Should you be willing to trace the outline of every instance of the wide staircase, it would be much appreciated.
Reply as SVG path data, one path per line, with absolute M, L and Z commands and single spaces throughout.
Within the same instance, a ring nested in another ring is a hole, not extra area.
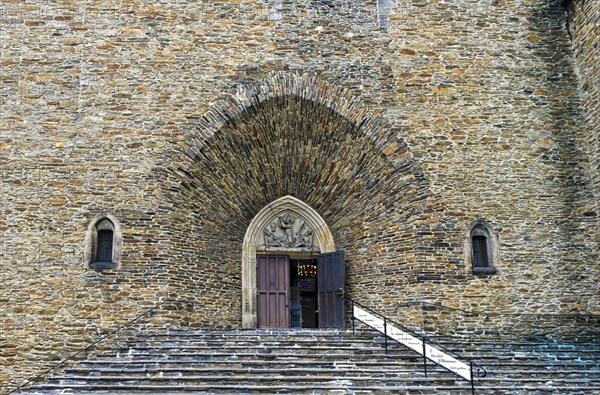
M 46 382 L 23 389 L 22 394 L 257 394 L 472 394 L 471 383 L 428 361 L 425 374 L 422 357 L 405 347 L 390 340 L 386 352 L 384 336 L 366 327 L 356 331 L 320 330 L 285 330 L 194 331 L 172 330 L 161 333 L 144 333 L 120 337 L 112 346 L 52 377 Z M 469 342 L 438 338 L 439 343 L 486 368 L 487 376 L 475 380 L 475 394 L 600 394 L 600 345 L 594 342 L 571 344 L 539 342 L 506 343 L 489 341 Z

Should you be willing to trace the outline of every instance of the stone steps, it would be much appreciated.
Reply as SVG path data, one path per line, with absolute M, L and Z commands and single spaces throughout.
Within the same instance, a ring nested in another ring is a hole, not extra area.
M 415 353 L 407 352 L 400 353 L 390 352 L 386 355 L 383 351 L 377 352 L 354 350 L 308 350 L 304 349 L 294 350 L 255 350 L 248 352 L 223 351 L 210 349 L 186 352 L 182 350 L 165 349 L 140 352 L 108 353 L 104 355 L 115 362 L 122 361 L 145 361 L 149 360 L 166 362 L 171 361 L 209 361 L 216 362 L 232 360 L 236 361 L 269 360 L 287 360 L 317 362 L 335 361 L 342 357 L 350 360 L 360 358 L 361 356 L 368 357 L 375 363 L 385 362 L 396 359 L 408 363 L 412 363 L 418 366 L 422 363 L 422 358 Z M 543 355 L 494 355 L 460 354 L 471 359 L 476 359 L 478 363 L 489 368 L 505 365 L 515 366 L 528 366 L 536 368 L 546 366 L 550 362 L 557 368 L 562 368 L 576 367 L 581 370 L 599 369 L 598 363 L 589 357 L 583 358 L 575 356 L 563 356 L 559 357 Z
M 32 392 L 21 394 L 44 394 L 48 395 L 61 394 L 134 394 L 138 395 L 151 394 L 175 395 L 188 394 L 310 394 L 369 394 L 430 395 L 435 394 L 468 395 L 472 393 L 470 387 L 454 385 L 441 385 L 434 383 L 427 385 L 375 386 L 355 386 L 340 379 L 340 382 L 323 384 L 315 383 L 309 386 L 294 384 L 277 385 L 273 384 L 265 385 L 227 385 L 223 384 L 175 386 L 145 385 L 138 384 L 130 385 L 122 385 L 117 388 L 113 385 L 88 385 L 70 386 L 67 391 L 61 385 L 54 386 L 48 385 L 39 388 Z M 477 387 L 476 394 L 504 395 L 511 395 L 526 394 L 533 395 L 555 393 L 553 394 L 589 395 L 598 393 L 600 386 L 587 386 L 583 388 L 575 386 L 561 386 L 559 390 L 553 382 L 546 385 L 493 386 L 493 389 Z
M 109 361 L 99 361 L 87 369 L 100 371 L 104 369 L 124 370 L 129 369 L 137 370 L 148 369 L 170 369 L 174 370 L 203 368 L 208 365 L 213 369 L 239 369 L 260 368 L 265 365 L 265 361 L 231 361 L 215 362 L 209 361 L 146 360 L 142 361 L 132 361 L 128 363 Z M 408 363 L 384 360 L 377 362 L 351 361 L 347 363 L 336 361 L 328 363 L 313 363 L 309 361 L 291 361 L 287 362 L 277 361 L 269 361 L 268 369 L 305 369 L 309 367 L 317 369 L 336 369 L 352 367 L 358 369 L 374 369 L 383 367 L 387 369 L 400 369 L 414 372 L 418 374 L 422 369 L 422 363 Z M 538 375 L 556 375 L 560 376 L 564 374 L 595 375 L 600 374 L 600 368 L 585 368 L 579 369 L 575 366 L 565 368 L 561 366 L 551 366 L 541 362 L 533 366 L 526 364 L 510 364 L 486 366 L 487 372 L 497 372 L 503 374 L 514 372 L 519 372 Z M 428 370 L 433 370 L 433 365 L 428 362 Z
M 384 346 L 373 346 L 368 344 L 340 345 L 329 344 L 316 346 L 308 344 L 310 348 L 305 344 L 280 345 L 274 344 L 256 346 L 243 344 L 234 346 L 225 343 L 205 344 L 175 344 L 169 343 L 158 346 L 150 345 L 133 345 L 113 350 L 114 353 L 124 354 L 129 353 L 141 353 L 149 351 L 193 353 L 200 353 L 222 349 L 226 349 L 231 352 L 250 353 L 267 352 L 264 350 L 277 350 L 281 352 L 308 353 L 317 354 L 321 352 L 354 353 L 386 353 Z M 499 349 L 485 350 L 469 350 L 446 347 L 447 350 L 466 356 L 478 357 L 482 353 L 492 353 L 498 356 L 520 358 L 536 357 L 542 355 L 562 360 L 574 360 L 581 361 L 588 360 L 593 363 L 597 355 L 597 350 L 573 350 L 565 351 L 543 350 L 527 350 L 519 351 Z M 387 353 L 397 355 L 412 355 L 411 351 L 389 343 Z
M 423 375 L 423 371 L 419 370 L 420 366 L 414 366 L 408 367 L 404 366 L 384 365 L 384 367 L 372 365 L 315 367 L 310 365 L 301 367 L 296 366 L 272 367 L 265 368 L 261 365 L 241 367 L 224 367 L 208 366 L 184 367 L 163 366 L 158 364 L 154 366 L 113 368 L 75 368 L 69 370 L 70 375 L 78 377 L 92 377 L 98 374 L 105 376 L 115 376 L 122 375 L 143 377 L 160 375 L 165 376 L 184 376 L 211 373 L 218 373 L 222 375 L 230 375 L 248 373 L 259 375 L 282 374 L 293 375 L 310 373 L 314 375 L 376 375 L 380 377 L 418 377 Z M 552 379 L 573 378 L 600 375 L 600 370 L 563 370 L 553 369 L 543 370 L 529 369 L 511 370 L 488 369 L 488 375 L 501 375 L 508 378 L 518 378 L 524 375 L 534 378 L 542 377 Z M 433 367 L 429 366 L 429 375 L 433 371 Z
M 188 375 L 171 374 L 115 375 L 90 376 L 73 374 L 54 377 L 47 383 L 52 384 L 75 384 L 121 382 L 126 383 L 137 383 L 140 379 L 150 382 L 184 383 L 188 384 L 218 381 L 222 383 L 229 382 L 250 381 L 254 383 L 266 381 L 271 382 L 325 382 L 334 379 L 350 380 L 354 382 L 384 383 L 397 382 L 424 382 L 431 381 L 453 383 L 457 380 L 441 371 L 429 372 L 426 378 L 423 372 L 417 373 L 408 371 L 396 374 L 390 374 L 382 371 L 367 373 L 356 371 L 343 371 L 333 370 L 329 372 L 304 372 L 291 372 L 287 371 L 258 374 L 253 370 L 246 371 L 230 372 L 226 374 L 214 372 L 197 373 Z M 488 383 L 499 382 L 503 384 L 512 383 L 541 383 L 549 381 L 548 377 L 529 377 L 524 378 L 520 376 L 513 378 L 505 376 L 500 378 L 489 376 L 480 380 L 481 383 Z M 568 383 L 574 385 L 589 385 L 589 380 L 582 378 L 562 378 L 552 377 L 552 382 Z
M 179 394 L 183 393 L 204 394 L 284 393 L 289 394 L 341 394 L 345 393 L 368 394 L 471 394 L 470 384 L 429 361 L 427 377 L 423 371 L 422 358 L 404 347 L 390 342 L 386 355 L 383 336 L 371 331 L 361 331 L 353 335 L 351 331 L 292 330 L 288 331 L 171 331 L 155 334 L 120 335 L 118 342 L 92 359 L 86 360 L 41 384 L 30 387 L 27 394 Z M 487 369 L 489 375 L 476 381 L 477 394 L 534 394 L 563 393 L 572 395 L 600 393 L 600 368 L 597 349 L 593 343 L 583 344 L 579 350 L 576 344 L 551 348 L 541 343 L 519 343 L 513 349 L 509 344 L 476 342 L 442 342 L 447 348 L 461 350 Z

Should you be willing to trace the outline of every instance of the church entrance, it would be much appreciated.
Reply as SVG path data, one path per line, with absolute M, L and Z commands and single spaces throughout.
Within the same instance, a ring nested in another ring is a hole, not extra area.
M 262 328 L 344 328 L 344 308 L 343 301 L 345 278 L 344 252 L 336 250 L 332 234 L 323 218 L 314 210 L 302 201 L 291 196 L 284 196 L 272 202 L 259 211 L 248 226 L 244 240 L 242 254 L 242 327 L 247 329 Z
M 257 255 L 257 315 L 259 328 L 344 328 L 344 306 L 343 302 L 344 286 L 344 255 L 342 251 L 325 254 L 320 254 L 314 257 L 293 258 L 288 255 Z

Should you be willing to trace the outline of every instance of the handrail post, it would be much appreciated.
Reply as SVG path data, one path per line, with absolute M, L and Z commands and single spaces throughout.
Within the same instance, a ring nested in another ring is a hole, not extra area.
M 388 347 L 387 330 L 387 319 L 388 318 L 384 317 L 384 337 L 385 347 L 385 351 L 386 357 L 388 354 Z
M 353 336 L 355 336 L 355 323 L 354 306 L 354 302 L 355 301 L 351 300 L 352 318 L 352 326 Z
M 422 337 L 422 342 L 423 364 L 425 377 L 427 378 L 427 363 L 426 350 L 426 346 L 425 339 L 426 338 Z
M 473 378 L 473 363 L 474 362 L 470 361 L 470 372 L 472 395 L 475 395 L 474 376 Z

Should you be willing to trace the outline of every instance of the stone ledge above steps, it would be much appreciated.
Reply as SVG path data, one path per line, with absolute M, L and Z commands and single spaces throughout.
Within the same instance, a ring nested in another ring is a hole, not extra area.
M 176 329 L 169 329 L 162 333 L 153 333 L 143 334 L 143 336 L 164 335 L 197 336 L 238 336 L 242 335 L 255 336 L 275 335 L 280 336 L 344 336 L 354 335 L 352 329 L 314 329 L 310 328 L 296 329 L 290 329 L 249 329 L 227 330 L 203 329 L 194 330 Z M 378 331 L 366 329 L 355 332 L 358 334 L 365 334 L 369 335 L 378 334 Z

